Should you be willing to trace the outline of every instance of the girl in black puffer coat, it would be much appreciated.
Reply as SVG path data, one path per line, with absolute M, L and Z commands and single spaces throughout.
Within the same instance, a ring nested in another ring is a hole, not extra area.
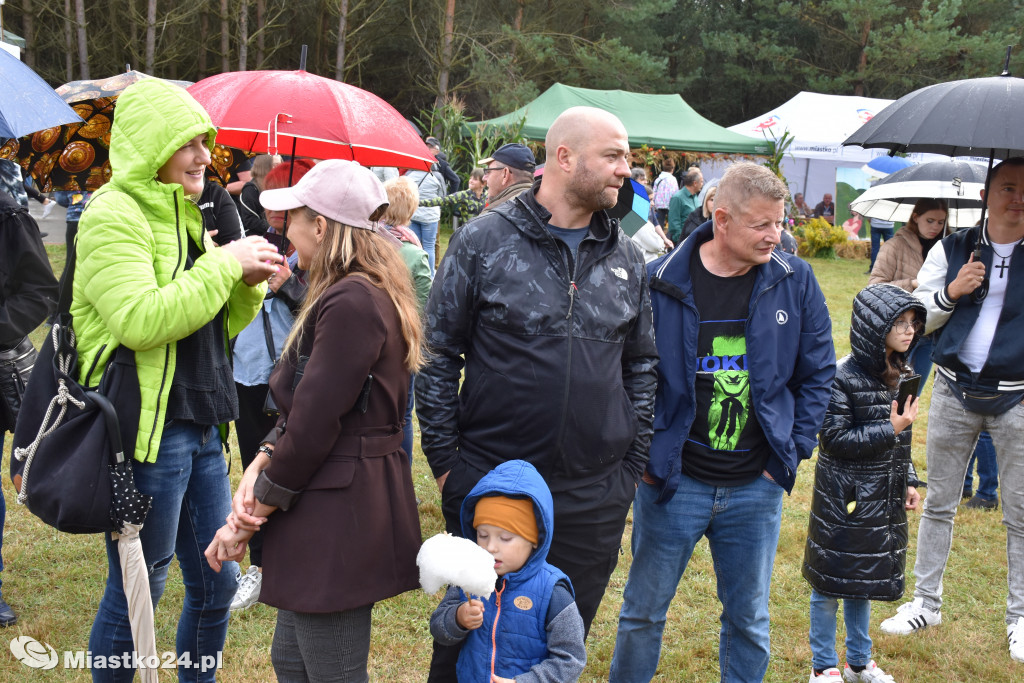
M 802 574 L 812 587 L 810 641 L 812 652 L 812 683 L 839 681 L 894 681 L 871 660 L 870 600 L 897 600 L 903 595 L 905 560 L 908 538 L 906 510 L 917 508 L 921 499 L 915 488 L 919 483 L 910 456 L 912 423 L 917 415 L 917 397 L 908 398 L 899 415 L 896 399 L 900 379 L 910 372 L 904 358 L 923 332 L 926 310 L 913 296 L 891 284 L 868 285 L 854 300 L 851 328 L 851 354 L 839 361 L 830 401 L 820 436 L 811 513 Z M 837 599 L 844 598 L 844 620 L 846 624 L 847 667 L 842 675 L 837 668 L 838 658 L 835 647 Z

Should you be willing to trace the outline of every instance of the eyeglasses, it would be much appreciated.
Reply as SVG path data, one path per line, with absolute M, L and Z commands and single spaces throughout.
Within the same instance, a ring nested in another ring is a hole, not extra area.
M 492 171 L 497 171 L 504 170 L 509 167 L 491 167 L 483 169 L 483 173 L 486 174 Z
M 912 321 L 898 320 L 893 326 L 897 332 L 902 333 L 912 330 L 916 333 L 920 334 L 923 330 L 923 325 L 918 321 Z

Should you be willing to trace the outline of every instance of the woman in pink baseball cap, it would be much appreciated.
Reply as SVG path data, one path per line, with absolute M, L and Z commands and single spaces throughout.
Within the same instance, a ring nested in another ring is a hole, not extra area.
M 299 267 L 308 271 L 309 291 L 269 385 L 281 417 L 244 474 L 228 521 L 205 553 L 212 567 L 241 556 L 254 529 L 263 528 L 263 576 L 260 601 L 279 609 L 271 656 L 279 680 L 313 680 L 319 672 L 338 672 L 345 681 L 367 681 L 372 604 L 418 586 L 417 553 L 421 538 L 409 461 L 401 446 L 410 375 L 423 364 L 422 329 L 409 273 L 389 234 L 378 231 L 376 223 L 388 205 L 387 193 L 373 173 L 353 162 L 331 160 L 319 163 L 293 187 L 264 191 L 259 200 L 267 210 L 288 211 L 287 238 L 295 245 Z

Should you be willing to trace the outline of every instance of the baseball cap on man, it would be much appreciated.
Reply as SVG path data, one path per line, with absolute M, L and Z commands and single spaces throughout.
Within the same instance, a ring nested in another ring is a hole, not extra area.
M 374 230 L 376 221 L 381 217 L 389 204 L 386 192 L 382 184 L 370 170 L 353 161 L 333 159 L 320 162 L 304 175 L 295 186 L 263 191 L 260 195 L 260 202 L 264 209 L 275 211 L 285 211 L 305 206 L 328 218 L 353 227 Z
M 515 169 L 532 172 L 536 167 L 536 161 L 533 152 L 525 145 L 521 143 L 509 143 L 494 151 L 491 157 L 484 159 L 479 162 L 481 166 L 486 166 L 493 161 L 497 161 Z

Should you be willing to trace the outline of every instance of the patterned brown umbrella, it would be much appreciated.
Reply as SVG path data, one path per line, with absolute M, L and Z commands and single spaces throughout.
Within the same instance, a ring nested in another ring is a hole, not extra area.
M 27 175 L 31 175 L 42 192 L 61 190 L 91 193 L 110 180 L 111 172 L 109 158 L 110 133 L 117 96 L 130 85 L 149 76 L 139 71 L 129 71 L 109 78 L 69 82 L 57 88 L 56 92 L 82 117 L 83 123 L 68 124 L 40 131 L 21 138 L 7 140 L 0 148 L 0 157 L 19 163 Z M 191 84 L 186 81 L 169 81 L 183 87 Z

